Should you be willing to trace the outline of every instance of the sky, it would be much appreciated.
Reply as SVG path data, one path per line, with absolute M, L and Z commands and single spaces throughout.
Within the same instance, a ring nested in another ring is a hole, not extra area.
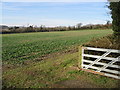
M 107 2 L 107 0 L 0 0 L 3 2 Z M 110 0 L 113 1 L 119 1 L 117 0 Z
M 82 23 L 83 25 L 90 24 L 105 24 L 109 19 L 111 22 L 111 18 L 109 14 L 107 14 L 111 11 L 106 7 L 107 2 L 11 2 L 13 1 L 9 2 L 5 1 L 7 2 L 2 2 L 2 23 L 3 25 L 14 26 L 14 25 L 19 26 L 34 25 L 41 26 L 39 25 L 51 26 L 49 27 L 56 26 L 72 26 L 77 24 L 78 23 Z

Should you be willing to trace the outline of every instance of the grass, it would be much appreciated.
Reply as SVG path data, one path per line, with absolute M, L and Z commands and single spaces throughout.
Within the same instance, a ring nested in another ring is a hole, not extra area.
M 118 80 L 113 79 L 111 78 L 105 77 L 98 75 L 96 75 L 82 71 L 78 71 L 77 69 L 78 65 L 79 54 L 78 50 L 74 51 L 80 45 L 95 38 L 105 36 L 112 33 L 112 31 L 110 30 L 87 30 L 83 31 L 78 31 L 58 32 L 54 32 L 34 33 L 14 34 L 10 34 L 2 35 L 3 39 L 3 88 L 10 88 L 8 87 L 15 88 L 60 88 L 81 87 L 92 87 L 100 88 L 98 87 L 105 88 L 113 88 L 118 87 Z M 21 64 L 17 66 L 16 65 L 16 64 Z M 77 82 L 80 81 L 82 82 Z
M 7 87 L 26 88 L 56 88 L 64 87 L 64 88 L 68 87 L 65 83 L 63 86 L 62 82 L 71 80 L 71 82 L 73 82 L 79 85 L 79 83 L 76 83 L 75 80 L 78 81 L 78 80 L 83 82 L 81 83 L 84 84 L 85 87 L 87 87 L 87 84 L 91 83 L 93 88 L 94 87 L 100 88 L 98 87 L 105 88 L 114 88 L 118 86 L 118 82 L 117 80 L 106 77 L 100 76 L 101 75 L 96 75 L 82 71 L 77 71 L 75 67 L 77 67 L 78 61 L 78 52 L 70 54 L 62 54 L 60 57 L 59 55 L 53 58 L 51 58 L 44 60 L 43 61 L 32 64 L 32 63 L 26 66 L 16 68 L 9 71 L 4 72 L 3 75 L 3 87 Z M 69 87 L 73 87 L 75 86 L 73 85 L 69 85 Z
M 28 87 L 28 86 L 39 88 L 37 87 L 44 87 L 44 85 L 42 84 L 51 84 L 52 84 L 59 81 L 63 80 L 62 76 L 65 75 L 63 71 L 65 71 L 65 67 L 66 68 L 70 66 L 70 62 L 75 62 L 77 61 L 73 61 L 69 60 L 72 58 L 69 59 L 69 55 L 67 55 L 63 58 L 62 59 L 67 59 L 65 60 L 61 60 L 61 55 L 57 60 L 50 60 L 52 59 L 42 61 L 37 63 L 28 65 L 29 66 L 20 67 L 16 69 L 14 69 L 8 72 L 4 72 L 3 77 L 4 77 L 5 85 L 9 87 L 11 87 L 11 85 L 17 87 Z M 72 55 L 72 57 L 76 57 L 77 54 L 73 54 L 75 55 Z M 7 83 L 5 79 L 7 78 Z M 43 85 L 43 86 L 40 86 L 42 85 Z
M 120 50 L 120 37 L 117 37 L 113 35 L 109 35 L 102 37 L 98 39 L 94 39 L 84 44 L 84 46 L 88 46 L 95 47 L 102 48 L 115 49 Z

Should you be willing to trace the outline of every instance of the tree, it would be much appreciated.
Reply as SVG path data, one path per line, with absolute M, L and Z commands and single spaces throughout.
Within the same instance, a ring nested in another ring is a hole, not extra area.
M 109 20 L 108 19 L 106 25 L 110 25 L 111 24 Z
M 80 29 L 82 25 L 82 23 L 79 23 L 76 25 L 78 29 Z
M 112 22 L 113 29 L 114 33 L 115 36 L 119 36 L 120 38 L 120 1 L 118 2 L 110 2 L 109 8 L 110 8 L 113 21 Z M 110 1 L 112 0 L 107 0 Z
M 28 26 L 30 27 L 27 27 L 26 31 L 29 32 L 33 32 L 34 28 L 33 30 L 33 26 Z

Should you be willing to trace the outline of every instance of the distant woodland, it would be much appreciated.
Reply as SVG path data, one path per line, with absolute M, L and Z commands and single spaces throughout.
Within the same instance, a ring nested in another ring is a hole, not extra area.
M 101 29 L 99 30 L 106 29 L 111 29 L 112 27 L 112 25 L 109 21 L 105 24 L 94 24 L 96 25 L 90 24 L 86 25 L 82 25 L 82 23 L 78 23 L 77 25 L 73 26 L 63 26 L 51 27 L 47 27 L 44 25 L 38 26 L 40 27 L 36 26 L 30 25 L 26 27 L 22 26 L 16 26 L 10 27 L 3 25 L 0 26 L 0 30 L 1 28 L 0 33 L 4 34 L 15 33 L 20 33 L 35 32 L 45 32 L 60 31 L 67 31 L 78 30 L 82 30 L 91 29 L 89 30 L 94 29 Z

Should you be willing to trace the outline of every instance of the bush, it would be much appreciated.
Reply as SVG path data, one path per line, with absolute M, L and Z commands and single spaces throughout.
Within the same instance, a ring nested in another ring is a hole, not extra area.
M 114 35 L 120 37 L 120 1 L 118 2 L 110 2 L 110 4 L 109 8 L 111 9 L 111 13 L 113 21 L 112 20 L 113 27 Z

